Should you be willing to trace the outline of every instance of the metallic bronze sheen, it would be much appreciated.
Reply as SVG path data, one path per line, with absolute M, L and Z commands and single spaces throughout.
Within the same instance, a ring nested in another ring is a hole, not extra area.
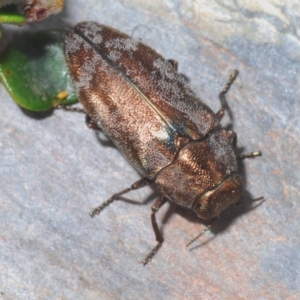
M 164 197 L 178 204 L 195 210 L 199 217 L 204 218 L 216 217 L 228 206 L 237 202 L 243 189 L 243 182 L 237 173 L 237 162 L 235 152 L 236 136 L 234 132 L 220 128 L 220 120 L 224 113 L 224 107 L 217 115 L 192 92 L 183 78 L 178 74 L 176 62 L 166 60 L 154 50 L 139 41 L 133 39 L 127 35 L 109 27 L 91 22 L 85 22 L 77 25 L 65 38 L 65 54 L 69 69 L 80 101 L 91 118 L 116 145 L 134 167 L 146 178 L 155 182 Z M 151 254 L 146 260 L 151 258 Z
M 88 22 L 77 25 L 75 29 L 68 34 L 65 40 L 65 52 L 68 65 L 80 101 L 85 108 L 88 114 L 112 140 L 120 150 L 141 174 L 147 178 L 154 179 L 157 173 L 172 162 L 180 149 L 177 145 L 178 136 L 184 136 L 191 140 L 197 140 L 206 136 L 211 130 L 219 125 L 219 120 L 211 110 L 197 98 L 171 64 L 155 51 L 147 46 L 114 29 Z

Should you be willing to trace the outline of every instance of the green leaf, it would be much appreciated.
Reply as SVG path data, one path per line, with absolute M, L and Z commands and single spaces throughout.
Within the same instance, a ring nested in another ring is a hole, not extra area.
M 13 5 L 8 5 L 10 6 L 2 7 L 0 10 L 0 23 L 7 23 L 21 25 L 25 23 L 26 23 L 26 18 L 25 16 L 18 13 L 16 7 Z
M 65 32 L 61 31 L 46 31 L 13 43 L 7 47 L 0 57 L 0 79 L 11 96 L 20 106 L 29 110 L 36 111 L 45 111 L 60 104 L 72 104 L 77 102 L 77 97 L 73 88 L 71 80 L 65 60 L 63 50 L 63 41 Z
M 5 23 L 21 25 L 25 23 L 26 23 L 26 17 L 18 14 L 2 14 L 1 12 L 0 17 L 0 23 Z

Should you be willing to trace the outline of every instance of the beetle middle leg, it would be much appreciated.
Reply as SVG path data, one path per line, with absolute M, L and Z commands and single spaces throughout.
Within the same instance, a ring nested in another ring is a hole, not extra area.
M 95 208 L 90 212 L 90 216 L 93 217 L 97 214 L 98 214 L 106 207 L 110 204 L 116 199 L 122 195 L 123 195 L 129 192 L 130 191 L 138 189 L 146 186 L 152 183 L 149 179 L 145 178 L 143 178 L 137 181 L 128 188 L 120 192 L 115 194 L 107 200 L 100 205 Z
M 151 220 L 152 225 L 155 235 L 157 243 L 157 244 L 149 253 L 142 262 L 144 266 L 150 261 L 157 252 L 161 246 L 163 242 L 163 237 L 161 232 L 158 227 L 156 219 L 156 213 L 163 204 L 166 203 L 167 200 L 162 194 L 155 202 L 151 209 L 152 209 Z
M 75 107 L 71 105 L 65 105 L 61 104 L 57 106 L 56 109 L 63 109 L 67 111 L 77 112 L 86 114 L 86 112 L 83 108 Z
M 219 95 L 219 98 L 221 102 L 221 108 L 216 114 L 220 121 L 223 117 L 227 106 L 226 99 L 226 95 L 232 84 L 235 80 L 238 75 L 238 71 L 236 70 L 234 70 L 234 71 L 230 76 L 228 80 L 223 89 Z
M 85 109 L 77 107 L 73 107 L 72 105 L 63 105 L 61 104 L 57 106 L 56 109 L 63 109 L 67 111 L 77 112 L 82 113 L 84 113 L 86 116 L 85 122 L 88 128 L 95 130 L 102 131 L 102 130 L 92 119 L 86 112 Z

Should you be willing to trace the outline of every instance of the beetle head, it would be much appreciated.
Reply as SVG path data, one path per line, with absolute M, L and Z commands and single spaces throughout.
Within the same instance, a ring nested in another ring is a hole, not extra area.
M 214 189 L 209 191 L 197 198 L 193 206 L 193 209 L 201 219 L 207 219 L 219 216 L 221 212 L 231 205 L 237 202 L 240 197 L 243 190 L 243 182 L 241 178 L 237 173 L 233 173 L 223 181 Z

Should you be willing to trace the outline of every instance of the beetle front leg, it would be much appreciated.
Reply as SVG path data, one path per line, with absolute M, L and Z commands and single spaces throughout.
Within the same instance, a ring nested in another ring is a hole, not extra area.
M 223 117 L 227 106 L 226 99 L 226 95 L 230 87 L 235 80 L 238 75 L 238 71 L 236 70 L 234 70 L 234 71 L 230 76 L 228 80 L 220 94 L 219 93 L 219 98 L 221 102 L 221 108 L 216 114 L 220 121 Z
M 149 179 L 145 178 L 142 178 L 133 184 L 128 188 L 120 192 L 115 194 L 107 200 L 100 205 L 95 208 L 90 212 L 90 216 L 93 217 L 97 214 L 98 214 L 106 207 L 110 204 L 116 199 L 122 195 L 127 193 L 130 191 L 138 189 L 148 185 L 152 183 Z
M 156 219 L 156 213 L 159 209 L 167 200 L 162 194 L 155 202 L 151 209 L 152 209 L 151 220 L 152 225 L 155 235 L 157 243 L 157 244 L 150 252 L 145 258 L 142 262 L 144 266 L 150 261 L 157 252 L 161 246 L 163 242 L 163 237 L 161 232 L 158 227 Z

